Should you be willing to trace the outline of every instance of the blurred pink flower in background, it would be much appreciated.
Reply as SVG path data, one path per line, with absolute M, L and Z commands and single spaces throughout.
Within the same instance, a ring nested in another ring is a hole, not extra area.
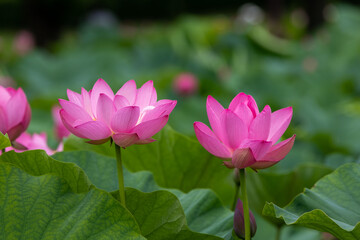
M 157 101 L 157 94 L 152 81 L 146 82 L 141 88 L 137 89 L 135 81 L 131 80 L 127 82 L 114 94 L 112 90 L 104 80 L 99 79 L 89 92 L 82 88 L 81 95 L 68 89 L 67 93 L 69 101 L 59 99 L 61 107 L 60 115 L 65 126 L 71 133 L 81 138 L 90 139 L 89 143 L 100 144 L 105 142 L 112 138 L 117 145 L 123 147 L 127 147 L 133 144 L 144 144 L 153 142 L 152 136 L 162 129 L 168 121 L 169 115 L 176 105 L 176 101 L 170 100 L 161 100 Z
M 182 73 L 175 77 L 173 84 L 173 87 L 176 93 L 182 96 L 186 96 L 193 95 L 198 89 L 198 80 L 195 75 L 194 75 L 190 73 Z
M 54 129 L 55 135 L 58 140 L 58 141 L 62 141 L 62 139 L 70 135 L 70 134 L 69 130 L 65 127 L 61 119 L 60 114 L 61 107 L 57 106 L 54 106 L 52 109 L 52 115 L 54 123 Z
M 13 141 L 23 132 L 26 130 L 30 122 L 31 116 L 31 110 L 25 94 L 21 88 L 16 89 L 10 88 L 5 88 L 0 85 L 0 131 L 4 134 L 8 134 L 10 140 Z
M 14 78 L 12 78 L 9 76 L 1 76 L 0 74 L 0 86 L 7 87 L 14 87 L 16 85 L 13 79 Z
M 57 150 L 51 150 L 47 144 L 47 137 L 46 133 L 34 134 L 32 135 L 26 132 L 24 132 L 17 138 L 15 142 L 13 147 L 10 147 L 6 148 L 6 151 L 14 150 L 16 152 L 22 152 L 28 150 L 38 150 L 36 149 L 44 150 L 48 155 L 52 155 L 55 153 L 63 150 L 63 146 L 61 142 L 58 147 Z
M 24 55 L 26 54 L 34 48 L 35 44 L 35 42 L 33 34 L 31 32 L 24 30 L 21 31 L 16 34 L 13 44 L 13 47 L 16 53 L 20 55 Z
M 256 102 L 251 96 L 240 92 L 232 101 L 226 110 L 223 106 L 212 97 L 208 96 L 206 107 L 209 120 L 212 130 L 208 126 L 201 122 L 194 122 L 194 129 L 197 137 L 202 146 L 212 154 L 218 157 L 226 159 L 231 159 L 231 161 L 224 161 L 225 165 L 230 168 L 236 168 L 240 169 L 248 167 L 255 169 L 260 169 L 269 167 L 275 164 L 281 160 L 288 154 L 292 147 L 295 139 L 295 135 L 290 138 L 279 143 L 277 142 L 283 134 L 290 123 L 293 111 L 291 107 L 281 109 L 272 113 L 269 105 L 265 106 L 262 112 L 259 112 Z
M 318 67 L 318 62 L 316 58 L 312 57 L 308 57 L 303 60 L 303 67 L 306 72 L 312 73 L 316 71 Z

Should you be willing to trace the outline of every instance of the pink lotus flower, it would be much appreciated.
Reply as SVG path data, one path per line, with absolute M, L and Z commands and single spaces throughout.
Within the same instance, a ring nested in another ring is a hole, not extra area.
M 61 108 L 58 106 L 54 106 L 52 109 L 52 114 L 55 126 L 55 134 L 56 138 L 60 141 L 65 137 L 69 136 L 70 134 L 69 130 L 65 127 L 62 121 L 60 116 L 60 112 Z
M 34 48 L 35 44 L 35 40 L 33 34 L 30 32 L 25 30 L 21 30 L 16 36 L 14 40 L 13 47 L 16 52 L 20 55 L 24 55 L 31 51 Z
M 290 138 L 279 143 L 277 142 L 286 130 L 292 118 L 292 108 L 290 107 L 278 110 L 272 113 L 268 105 L 264 107 L 263 111 L 259 113 L 258 107 L 252 96 L 240 93 L 231 102 L 228 109 L 224 109 L 222 105 L 216 101 L 213 97 L 209 96 L 207 100 L 207 113 L 212 130 L 202 122 L 194 122 L 194 127 L 197 138 L 203 147 L 212 154 L 218 157 L 226 159 L 231 159 L 231 161 L 224 161 L 225 165 L 230 168 L 236 168 L 240 169 L 248 167 L 255 169 L 261 169 L 269 167 L 275 164 L 281 160 L 288 154 L 292 147 L 295 139 L 295 135 Z
M 23 132 L 26 130 L 30 122 L 31 116 L 31 111 L 25 94 L 21 88 L 16 90 L 12 88 L 5 88 L 0 85 L 0 131 L 4 134 L 8 134 L 10 140 L 13 141 Z
M 126 83 L 115 94 L 104 80 L 99 79 L 94 85 L 92 90 L 88 92 L 83 88 L 80 95 L 70 90 L 67 93 L 69 101 L 58 99 L 63 110 L 60 110 L 60 115 L 65 126 L 70 132 L 79 137 L 90 139 L 89 143 L 98 144 L 103 143 L 112 138 L 115 143 L 122 147 L 127 147 L 133 144 L 144 144 L 153 142 L 152 136 L 163 128 L 167 122 L 169 115 L 175 106 L 177 101 L 167 100 L 163 100 L 157 101 L 157 94 L 152 81 L 146 82 L 141 88 L 137 89 L 135 81 L 131 80 Z
M 189 73 L 182 73 L 175 78 L 173 86 L 175 91 L 180 95 L 185 96 L 191 95 L 195 93 L 197 91 L 198 87 L 198 81 L 197 79 L 193 74 Z
M 6 151 L 14 150 L 16 152 L 23 152 L 27 150 L 38 150 L 36 149 L 44 150 L 48 155 L 52 155 L 55 153 L 63 150 L 63 146 L 62 142 L 58 147 L 57 150 L 51 150 L 47 144 L 47 137 L 46 133 L 34 134 L 32 135 L 26 132 L 24 132 L 17 138 L 12 147 L 8 147 L 7 146 Z

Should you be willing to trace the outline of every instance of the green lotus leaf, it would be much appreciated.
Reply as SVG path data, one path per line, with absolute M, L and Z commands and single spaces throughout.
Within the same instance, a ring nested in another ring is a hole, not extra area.
M 84 140 L 73 135 L 70 135 L 64 142 L 64 150 L 66 151 L 85 150 L 93 151 L 106 156 L 115 157 L 115 149 L 111 148 L 109 143 L 106 143 L 98 145 L 86 143 Z
M 126 198 L 128 210 L 133 214 L 139 225 L 143 236 L 150 240 L 171 239 L 196 239 L 219 240 L 222 238 L 214 236 L 194 232 L 189 229 L 186 223 L 186 218 L 180 202 L 175 195 L 167 191 L 162 190 L 149 193 L 144 193 L 132 188 L 126 188 Z M 118 191 L 112 194 L 117 198 L 119 197 Z
M 85 192 L 89 191 L 92 185 L 85 173 L 80 167 L 73 163 L 65 163 L 55 160 L 47 155 L 45 151 L 41 150 L 33 150 L 21 153 L 17 153 L 13 151 L 6 152 L 0 156 L 0 162 L 8 163 L 15 166 L 32 175 L 36 176 L 40 176 L 46 174 L 53 174 L 58 176 L 64 179 L 69 185 L 74 192 L 79 193 Z
M 136 219 L 141 229 L 142 234 L 148 239 L 169 239 L 181 231 L 182 227 L 186 225 L 186 218 L 180 203 L 174 195 L 166 191 L 157 191 L 149 193 L 143 193 L 135 189 L 127 188 L 126 191 L 127 208 L 133 215 Z M 116 196 L 118 196 L 118 192 L 116 192 Z
M 1 131 L 0 134 L 0 150 L 5 149 L 7 147 L 11 146 L 11 143 L 7 135 L 4 135 Z
M 7 163 L 0 162 L 0 231 L 1 239 L 25 239 L 29 240 L 48 239 L 120 239 L 146 239 L 141 235 L 139 227 L 131 213 L 109 194 L 103 191 L 96 189 L 92 189 L 85 193 L 78 194 L 73 192 L 69 184 L 58 176 L 48 174 L 40 176 L 33 176 Z
M 301 194 L 296 197 L 290 204 L 283 208 L 278 206 L 273 203 L 267 203 L 262 211 L 264 215 L 277 218 L 283 220 L 287 225 L 291 225 L 295 224 L 325 232 L 329 232 L 336 237 L 343 240 L 351 240 L 360 239 L 360 165 L 355 163 L 349 163 L 340 167 L 332 173 L 324 177 L 317 182 L 313 188 L 307 189 Z
M 197 189 L 189 192 L 190 193 L 185 194 L 179 191 L 173 193 L 177 196 L 181 203 L 184 209 L 187 219 L 188 224 L 192 230 L 206 233 L 219 236 L 224 237 L 230 232 L 232 231 L 233 225 L 233 213 L 228 209 L 223 206 L 217 196 L 212 190 L 208 189 Z
M 166 188 L 175 188 L 184 192 L 188 192 L 196 188 L 212 188 L 220 197 L 223 202 L 230 205 L 233 198 L 233 185 L 231 176 L 232 172 L 222 165 L 222 160 L 213 156 L 204 149 L 197 140 L 193 139 L 181 134 L 167 126 L 154 137 L 157 141 L 150 144 L 142 145 L 134 145 L 122 151 L 123 157 L 123 161 L 128 170 L 135 172 L 147 170 L 153 173 L 156 183 L 160 186 Z M 110 150 L 108 144 L 93 146 L 80 139 L 70 138 L 65 143 L 65 150 L 92 150 L 104 155 L 113 156 L 113 150 Z
M 287 204 L 298 194 L 302 192 L 305 187 L 312 187 L 317 180 L 333 171 L 332 169 L 323 165 L 312 163 L 305 163 L 290 171 L 277 172 L 273 171 L 260 171 L 257 173 L 253 171 L 247 171 L 249 201 L 251 209 L 255 211 L 260 215 L 266 202 L 272 202 L 281 207 L 285 206 Z M 283 222 L 273 218 L 267 218 L 273 223 L 280 226 L 284 224 Z
M 204 234 L 201 234 L 195 233 L 188 229 L 184 229 L 180 231 L 176 236 L 172 236 L 171 240 L 187 240 L 192 239 L 201 240 L 205 240 L 220 239 L 220 238 Z
M 176 188 L 182 191 L 187 192 L 196 188 L 211 188 L 220 195 L 225 202 L 230 200 L 232 195 L 232 180 L 229 176 L 233 172 L 222 165 L 222 161 L 209 153 L 202 147 L 198 141 L 176 132 L 167 126 L 156 137 L 157 141 L 150 144 L 138 146 L 132 146 L 124 151 L 124 163 L 129 170 L 134 172 L 144 170 L 151 171 L 154 175 L 155 180 L 161 187 L 172 188 Z
M 73 161 L 82 167 L 81 168 L 72 162 L 62 162 L 47 156 L 45 152 L 40 150 L 34 150 L 21 153 L 7 152 L 0 157 L 0 162 L 15 166 L 32 175 L 39 176 L 46 174 L 51 174 L 56 175 L 66 180 L 73 191 L 80 193 L 91 191 L 91 189 L 98 189 L 94 186 L 110 191 L 117 190 L 116 160 L 113 158 L 87 151 L 79 151 L 58 153 L 53 157 L 63 161 Z M 156 192 L 148 193 L 152 196 L 146 200 L 147 194 L 137 191 L 137 201 L 149 202 L 153 202 L 152 206 L 159 206 L 155 209 L 159 215 L 167 216 L 169 210 L 168 206 L 161 206 L 161 199 L 166 199 L 174 201 L 177 208 L 179 208 L 176 216 L 180 219 L 184 219 L 184 222 L 174 223 L 164 221 L 165 217 L 156 220 L 162 221 L 159 225 L 163 224 L 165 233 L 161 232 L 160 228 L 153 229 L 161 233 L 153 234 L 153 238 L 146 237 L 150 239 L 169 239 L 168 236 L 179 238 L 184 235 L 188 236 L 192 233 L 192 239 L 219 239 L 219 237 L 207 235 L 208 234 L 215 234 L 221 237 L 232 229 L 232 212 L 224 208 L 219 200 L 214 193 L 208 190 L 193 190 L 203 192 L 197 194 L 208 201 L 201 207 L 202 202 L 197 202 L 197 205 L 191 204 L 189 199 L 194 196 L 189 193 L 188 198 L 184 197 L 185 194 L 177 190 L 172 190 L 173 194 L 167 191 L 160 191 L 162 195 L 159 197 Z M 127 186 L 138 187 L 142 190 L 151 191 L 162 189 L 156 185 L 152 175 L 148 172 L 131 173 L 125 170 L 125 180 Z M 191 222 L 203 222 L 202 228 L 198 223 L 194 230 L 205 233 L 204 234 L 191 231 L 186 224 L 186 218 L 181 203 L 174 194 L 181 196 L 187 208 L 187 213 L 192 214 Z M 226 221 L 213 222 L 214 219 L 227 215 Z M 205 217 L 213 215 L 208 221 L 204 221 Z M 82 169 L 83 168 L 88 175 L 89 173 L 90 181 Z M 151 223 L 155 222 L 155 218 L 150 218 Z M 137 209 L 141 212 L 146 212 L 145 209 Z M 141 223 L 143 219 L 135 218 Z M 182 230 L 175 233 L 177 228 Z M 147 204 L 141 204 L 143 208 Z M 208 212 L 208 208 L 214 210 Z M 171 227 L 173 223 L 177 227 Z M 196 217 L 201 219 L 196 221 Z M 151 231 L 147 229 L 145 233 Z M 91 184 L 90 179 L 95 185 Z M 148 215 L 141 215 L 144 217 Z
M 208 189 L 199 189 L 193 190 L 188 193 L 184 193 L 175 189 L 165 189 L 171 192 L 168 197 L 172 199 L 174 194 L 179 200 L 185 213 L 188 226 L 193 231 L 224 237 L 232 231 L 233 217 L 233 213 L 228 209 L 223 206 L 221 202 L 213 191 Z M 75 163 L 81 167 L 87 174 L 94 185 L 108 191 L 115 191 L 118 187 L 116 168 L 116 159 L 92 152 L 86 151 L 71 151 L 58 153 L 53 158 L 62 161 L 70 161 Z M 152 192 L 164 188 L 157 186 L 152 174 L 146 171 L 142 171 L 134 173 L 129 172 L 125 168 L 124 173 L 125 183 L 126 187 L 135 188 L 144 192 Z M 186 236 L 191 232 L 190 230 L 180 232 Z M 187 239 L 178 237 L 176 237 L 180 239 Z

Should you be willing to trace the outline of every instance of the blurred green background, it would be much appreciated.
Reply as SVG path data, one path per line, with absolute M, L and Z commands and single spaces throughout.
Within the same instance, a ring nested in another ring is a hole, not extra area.
M 208 123 L 205 109 L 206 97 L 212 95 L 226 106 L 237 93 L 242 92 L 253 95 L 260 108 L 269 103 L 273 111 L 292 105 L 295 112 L 291 124 L 284 137 L 289 137 L 295 133 L 297 138 L 293 149 L 286 159 L 267 171 L 272 172 L 290 171 L 305 163 L 317 163 L 333 169 L 346 162 L 357 161 L 360 153 L 360 45 L 360 11 L 355 2 L 323 1 L 259 1 L 252 3 L 237 1 L 148 1 L 144 0 L 130 1 L 56 1 L 40 1 L 1 0 L 0 5 L 0 84 L 24 88 L 30 102 L 33 114 L 29 132 L 45 131 L 49 134 L 52 147 L 56 146 L 50 109 L 56 104 L 58 98 L 66 98 L 66 88 L 79 92 L 82 86 L 89 90 L 98 78 L 106 80 L 114 90 L 130 79 L 135 79 L 138 86 L 150 79 L 154 80 L 159 98 L 177 99 L 179 103 L 170 117 L 169 124 L 176 130 L 184 134 L 194 136 L 192 124 L 195 120 Z M 174 88 L 174 80 L 181 73 L 192 73 L 198 81 L 198 88 L 193 94 L 182 94 Z M 314 239 L 319 239 L 319 234 L 306 230 L 303 234 L 309 234 Z M 283 232 L 284 238 L 294 230 Z M 304 235 L 297 239 L 309 239 Z

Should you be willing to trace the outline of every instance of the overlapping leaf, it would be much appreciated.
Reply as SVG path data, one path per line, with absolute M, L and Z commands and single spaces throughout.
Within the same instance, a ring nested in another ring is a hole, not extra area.
M 221 239 L 218 237 L 194 232 L 187 228 L 184 211 L 180 202 L 173 193 L 166 191 L 157 191 L 146 194 L 133 189 L 127 189 L 127 194 L 134 196 L 130 203 L 142 202 L 131 209 L 133 214 L 138 222 L 148 221 L 152 224 L 143 230 L 141 226 L 141 232 L 150 235 L 146 238 L 153 239 L 168 239 L 177 238 L 181 239 L 181 236 L 192 236 L 193 239 Z M 44 151 L 37 150 L 22 153 L 8 152 L 0 157 L 1 162 L 17 167 L 32 175 L 39 176 L 46 174 L 52 174 L 64 178 L 67 182 L 72 190 L 78 193 L 86 193 L 98 189 L 92 185 L 82 169 L 77 166 L 73 163 L 68 163 L 60 162 L 46 155 Z M 116 164 L 115 159 L 87 151 L 69 152 L 59 153 L 54 157 L 66 161 L 75 161 L 80 165 L 85 164 L 85 169 L 95 184 L 99 183 L 106 184 L 101 186 L 110 191 L 117 189 L 117 179 L 115 169 Z M 206 190 L 195 190 L 202 192 L 198 195 L 211 199 L 204 205 L 211 209 L 214 205 L 214 211 L 208 213 L 206 208 L 200 211 L 195 208 L 187 207 L 187 213 L 193 212 L 191 219 L 198 217 L 202 217 L 203 214 L 214 215 L 212 219 L 226 215 L 226 221 L 216 223 L 209 221 L 203 223 L 203 228 L 197 226 L 194 230 L 205 233 L 209 233 L 223 236 L 227 232 L 231 231 L 232 225 L 232 215 L 231 211 L 225 209 L 217 198 L 215 194 Z M 125 176 L 127 184 L 149 191 L 160 189 L 155 183 L 152 176 L 149 172 L 141 172 L 134 174 L 126 171 Z M 186 200 L 185 194 L 177 190 L 172 190 L 176 195 L 181 196 Z M 160 218 L 152 218 L 146 219 L 150 213 L 162 217 Z M 152 202 L 152 208 L 147 209 L 148 205 L 144 202 Z M 223 227 L 223 232 L 218 232 L 220 223 Z M 164 204 L 164 200 L 170 201 L 170 205 Z M 173 221 L 173 219 L 184 219 L 180 221 Z M 186 206 L 190 206 L 188 198 Z M 155 229 L 150 229 L 152 225 Z M 139 214 L 143 212 L 148 214 Z
M 103 191 L 96 189 L 91 189 L 87 193 L 77 194 L 72 191 L 68 183 L 62 179 L 54 175 L 31 176 L 18 168 L 6 163 L 0 162 L 0 234 L 2 239 L 25 239 L 29 240 L 46 239 L 120 239 L 145 239 L 141 235 L 139 227 L 131 213 L 127 210 L 109 194 Z
M 283 172 L 261 171 L 257 173 L 249 170 L 247 175 L 248 181 L 248 191 L 250 202 L 250 207 L 261 215 L 265 202 L 272 202 L 281 207 L 285 206 L 287 204 L 298 194 L 302 192 L 305 187 L 312 187 L 317 180 L 333 171 L 332 169 L 323 165 L 312 163 L 307 163 L 301 165 L 290 171 Z M 278 225 L 283 225 L 283 222 L 273 218 L 269 218 L 269 220 Z
M 197 233 L 190 230 L 186 224 L 185 214 L 179 201 L 176 196 L 167 191 L 157 191 L 149 193 L 143 193 L 135 189 L 127 188 L 126 191 L 127 207 L 138 222 L 142 233 L 147 239 L 195 239 L 218 240 L 222 238 L 206 234 Z M 113 195 L 118 198 L 118 192 L 114 192 Z
M 355 163 L 351 163 L 342 166 L 332 173 L 319 180 L 312 189 L 306 189 L 305 192 L 297 196 L 292 203 L 282 209 L 273 203 L 267 203 L 264 208 L 263 213 L 265 215 L 282 219 L 286 224 L 290 225 L 295 224 L 322 231 L 328 232 L 340 239 L 347 240 L 351 240 L 360 239 L 360 165 Z
M 221 237 L 225 237 L 232 229 L 232 219 L 233 215 L 231 211 L 222 206 L 221 202 L 213 191 L 206 189 L 201 189 L 193 190 L 186 194 L 178 190 L 170 189 L 171 193 L 175 194 L 180 201 L 185 213 L 189 228 L 194 231 L 214 235 Z M 92 182 L 98 187 L 110 191 L 115 191 L 118 187 L 116 171 L 116 162 L 114 158 L 109 157 L 92 152 L 86 151 L 72 151 L 68 152 L 57 153 L 54 158 L 63 161 L 70 161 L 75 163 L 81 167 L 87 174 Z M 125 170 L 124 175 L 126 186 L 134 188 L 146 192 L 150 192 L 161 189 L 155 182 L 153 176 L 150 172 L 143 171 L 135 173 L 131 173 Z M 190 230 L 183 230 L 178 234 L 189 236 Z M 167 198 L 171 199 L 175 196 L 162 190 L 163 195 L 168 195 Z
M 133 171 L 149 170 L 154 173 L 155 181 L 161 186 L 177 188 L 184 191 L 188 191 L 193 188 L 205 187 L 214 189 L 225 203 L 229 205 L 232 199 L 233 189 L 233 185 L 231 177 L 231 171 L 222 166 L 220 160 L 208 154 L 197 141 L 180 134 L 168 127 L 163 130 L 155 137 L 158 141 L 151 144 L 139 146 L 132 146 L 127 149 L 123 150 L 124 161 L 129 168 Z M 248 189 L 251 208 L 261 214 L 264 205 L 266 201 L 271 201 L 281 206 L 285 206 L 289 202 L 306 187 L 311 187 L 318 179 L 332 171 L 332 169 L 319 164 L 309 163 L 296 167 L 292 170 L 287 170 L 282 172 L 272 171 L 260 171 L 257 173 L 249 171 L 248 175 L 249 181 L 249 185 Z M 104 155 L 113 156 L 113 151 L 109 151 L 109 147 L 107 144 L 95 146 L 88 144 L 84 144 L 84 140 L 73 138 L 69 138 L 64 147 L 71 150 L 83 148 L 97 152 Z M 97 176 L 91 181 L 96 182 L 105 189 L 109 190 L 113 190 L 117 189 L 117 182 L 106 181 L 103 176 Z M 97 168 L 103 168 L 102 166 L 98 166 L 99 162 L 92 163 L 92 167 L 78 161 L 79 157 L 74 157 L 74 161 L 84 168 L 91 167 L 91 172 L 95 172 Z M 116 175 L 115 163 L 113 163 L 113 167 L 108 169 L 106 176 L 110 174 Z M 196 183 L 199 179 L 199 173 L 210 182 L 203 181 Z M 270 220 L 275 224 L 283 225 L 281 221 L 271 218 Z M 142 189 L 137 186 L 132 185 L 130 186 L 147 192 L 147 189 Z M 105 184 L 112 184 L 112 186 L 102 186 Z M 147 187 L 152 186 L 145 182 Z M 208 159 L 201 157 L 205 155 Z
M 2 131 L 1 133 L 0 131 L 0 150 L 5 149 L 7 147 L 11 146 L 10 140 L 8 139 L 7 135 L 3 135 Z
M 147 170 L 153 173 L 156 181 L 160 186 L 170 188 L 176 188 L 181 190 L 187 192 L 195 188 L 213 188 L 221 197 L 227 198 L 232 189 L 231 177 L 228 176 L 232 172 L 222 165 L 222 161 L 209 153 L 200 145 L 198 141 L 189 138 L 176 132 L 169 127 L 166 127 L 157 135 L 155 143 L 139 146 L 133 146 L 124 151 L 124 160 L 125 164 L 130 171 L 136 171 Z
M 292 198 L 302 191 L 306 187 L 311 187 L 318 179 L 332 171 L 332 169 L 319 164 L 308 163 L 295 168 L 294 170 L 281 172 L 271 171 L 260 171 L 257 173 L 249 171 L 248 175 L 249 181 L 249 197 L 252 210 L 261 214 L 264 205 L 266 201 L 272 201 L 282 206 L 290 202 Z M 147 160 L 155 164 L 168 164 L 166 170 L 172 172 L 176 171 L 178 163 L 172 158 L 180 151 L 188 148 L 176 148 L 183 144 L 187 146 L 194 143 L 193 140 L 173 131 L 168 128 L 158 135 L 159 142 L 139 147 L 133 146 L 124 150 L 124 161 L 129 162 L 127 158 L 134 162 L 130 164 L 140 163 L 142 158 L 145 166 L 139 164 L 139 169 L 149 169 L 157 174 L 163 175 L 160 181 L 164 180 L 173 181 L 173 176 L 158 170 L 154 171 L 152 166 L 148 166 Z M 206 233 L 213 234 L 217 234 L 225 237 L 231 227 L 230 223 L 222 225 L 219 219 L 229 222 L 226 213 L 223 218 L 219 218 L 217 214 L 212 214 L 216 210 L 210 211 L 208 217 L 206 214 L 207 200 L 214 199 L 213 193 L 204 191 L 200 192 L 196 190 L 189 192 L 186 196 L 195 195 L 201 193 L 197 198 L 190 198 L 189 203 L 177 194 L 184 208 L 190 228 L 194 230 L 202 232 L 207 226 L 203 223 L 212 222 L 218 223 L 211 226 Z M 92 181 L 98 187 L 111 191 L 117 189 L 117 184 L 116 180 L 110 181 L 105 178 L 112 176 L 114 180 L 116 177 L 116 164 L 114 160 L 109 158 L 106 162 L 106 166 L 98 159 L 103 157 L 98 157 L 94 160 L 92 154 L 80 151 L 69 154 L 61 153 L 55 156 L 62 161 L 66 159 L 75 162 L 85 170 Z M 147 172 L 139 172 L 135 174 L 130 174 L 125 171 L 126 185 L 144 191 L 153 191 L 158 189 L 152 176 Z M 88 144 L 84 145 L 84 141 L 80 139 L 70 138 L 66 144 L 68 149 L 76 149 L 80 146 L 97 152 L 101 154 L 112 156 L 113 152 L 109 150 L 109 146 L 106 144 L 98 146 L 93 146 Z M 199 203 L 192 205 L 196 214 L 201 207 L 201 217 L 197 217 L 195 221 L 190 217 L 192 213 L 188 212 L 193 201 L 199 197 Z M 207 175 L 212 173 L 214 169 L 222 170 L 223 166 L 211 166 L 202 170 Z M 172 149 L 172 151 L 165 150 L 169 158 L 163 157 L 159 151 L 164 148 Z M 222 186 L 228 186 L 231 184 L 230 180 L 218 184 L 215 188 Z M 283 225 L 282 221 L 273 218 L 269 218 L 274 224 Z M 226 196 L 232 195 L 234 189 L 228 188 Z M 105 173 L 103 175 L 96 169 L 102 169 Z M 187 151 L 184 151 L 184 155 L 193 155 Z M 233 197 L 227 197 L 227 202 L 231 201 Z M 214 204 L 208 204 L 209 208 L 214 208 Z M 169 144 L 160 144 L 160 141 L 164 141 Z M 189 179 L 195 179 L 190 174 Z M 222 232 L 221 228 L 222 226 L 226 226 Z M 140 152 L 135 158 L 136 151 Z M 152 146 L 154 144 L 158 144 L 158 147 Z M 200 223 L 199 227 L 196 226 L 197 222 Z M 231 174 L 226 168 L 227 174 Z M 141 181 L 141 179 L 146 179 L 146 181 Z M 177 195 L 176 191 L 171 191 Z M 159 177 L 155 180 L 159 181 Z M 84 154 L 88 156 L 81 156 Z M 189 161 L 184 159 L 185 162 Z
M 65 163 L 57 161 L 48 156 L 45 151 L 39 150 L 34 150 L 21 153 L 16 153 L 13 151 L 7 152 L 0 157 L 0 162 L 5 162 L 20 168 L 30 174 L 36 176 L 40 176 L 46 174 L 53 174 L 58 176 L 64 179 L 69 185 L 73 191 L 77 193 L 81 193 L 89 191 L 92 185 L 88 178 L 82 169 L 77 166 L 73 163 Z

